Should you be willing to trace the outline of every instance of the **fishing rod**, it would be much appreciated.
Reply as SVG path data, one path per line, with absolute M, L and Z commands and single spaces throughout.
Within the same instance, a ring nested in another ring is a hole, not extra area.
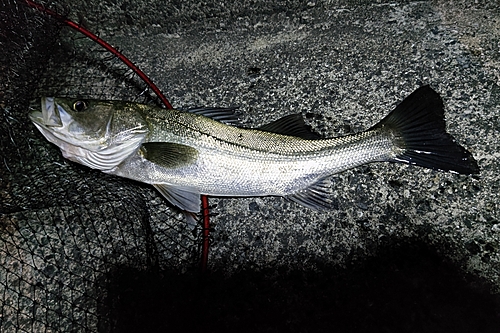
M 147 75 L 137 66 L 122 53 L 114 47 L 81 25 L 76 23 L 64 16 L 42 5 L 30 0 L 24 0 L 27 5 L 40 11 L 54 18 L 82 34 L 101 46 L 120 60 L 144 81 L 158 97 L 160 99 L 167 109 L 173 109 L 173 107 L 161 91 Z M 207 269 L 210 240 L 210 208 L 207 196 L 201 194 L 202 233 L 202 251 L 200 267 L 202 273 L 205 273 Z

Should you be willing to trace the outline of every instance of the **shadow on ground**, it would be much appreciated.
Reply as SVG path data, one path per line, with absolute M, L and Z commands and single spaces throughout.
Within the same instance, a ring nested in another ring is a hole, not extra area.
M 486 284 L 474 277 L 467 275 L 422 244 L 414 243 L 383 249 L 379 256 L 340 271 L 327 267 L 318 272 L 288 271 L 284 268 L 265 272 L 241 272 L 229 278 L 217 270 L 204 277 L 169 272 L 147 273 L 125 268 L 112 273 L 103 311 L 108 314 L 114 332 L 170 332 L 174 331 L 193 332 L 201 331 L 212 332 L 324 332 L 500 332 L 500 295 L 491 295 Z

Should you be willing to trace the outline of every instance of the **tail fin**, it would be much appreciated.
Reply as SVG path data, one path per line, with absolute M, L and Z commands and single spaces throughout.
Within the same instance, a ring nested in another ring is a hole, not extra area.
M 403 152 L 389 161 L 392 162 L 402 162 L 429 168 L 455 172 L 463 174 L 478 174 L 480 169 L 470 152 L 456 142 L 454 138 L 446 132 L 445 126 L 443 102 L 438 93 L 427 85 L 419 88 L 409 96 L 378 124 L 372 129 L 384 128 L 392 131 L 398 139 Z

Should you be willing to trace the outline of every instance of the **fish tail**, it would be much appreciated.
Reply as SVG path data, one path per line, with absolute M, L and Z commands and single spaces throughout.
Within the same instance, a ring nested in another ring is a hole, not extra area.
M 390 131 L 394 137 L 398 153 L 387 161 L 406 163 L 437 170 L 450 171 L 462 174 L 479 174 L 479 168 L 477 163 L 469 151 L 456 142 L 454 138 L 446 132 L 443 103 L 440 95 L 427 85 L 419 88 L 399 104 L 392 112 L 371 129 Z

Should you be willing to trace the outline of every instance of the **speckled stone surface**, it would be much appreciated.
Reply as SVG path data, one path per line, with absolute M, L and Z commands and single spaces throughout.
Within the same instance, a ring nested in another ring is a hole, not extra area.
M 338 211 L 314 212 L 280 198 L 210 199 L 218 205 L 209 265 L 230 272 L 245 268 L 258 269 L 280 266 L 315 269 L 317 262 L 341 265 L 361 257 L 376 255 L 379 246 L 408 239 L 422 240 L 469 272 L 480 275 L 498 286 L 500 268 L 498 205 L 498 126 L 499 99 L 498 54 L 495 49 L 498 38 L 498 7 L 484 8 L 440 2 L 391 3 L 360 5 L 315 3 L 310 2 L 290 11 L 265 12 L 254 15 L 245 12 L 186 24 L 177 29 L 169 27 L 168 21 L 155 20 L 150 29 L 133 25 L 125 31 L 110 31 L 107 38 L 128 51 L 162 88 L 175 107 L 198 105 L 240 106 L 242 122 L 247 126 L 258 126 L 287 114 L 300 112 L 317 132 L 325 136 L 338 136 L 363 130 L 373 125 L 421 84 L 429 84 L 441 94 L 445 103 L 448 130 L 474 154 L 482 170 L 479 177 L 462 176 L 391 164 L 373 164 L 333 176 L 333 194 L 339 204 Z M 481 19 L 490 22 L 485 25 L 476 23 Z

